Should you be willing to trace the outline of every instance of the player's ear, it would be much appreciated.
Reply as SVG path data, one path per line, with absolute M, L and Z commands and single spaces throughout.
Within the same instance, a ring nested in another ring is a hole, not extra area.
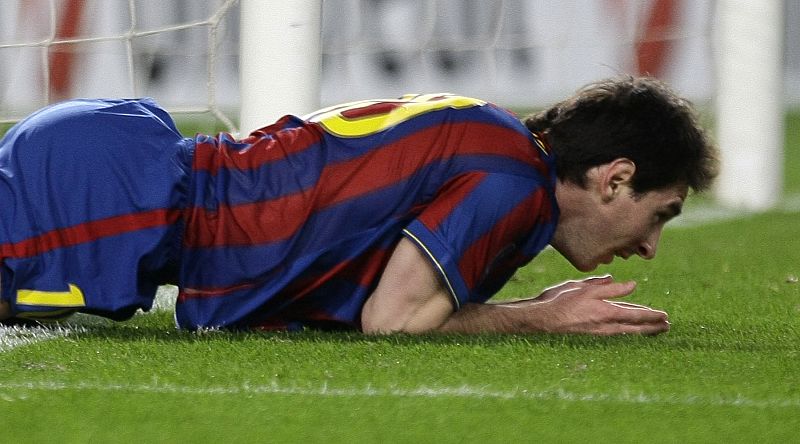
M 599 170 L 599 181 L 598 185 L 602 200 L 606 202 L 610 201 L 617 197 L 625 187 L 631 187 L 634 174 L 636 170 L 635 164 L 632 160 L 625 158 L 619 158 L 601 166 Z

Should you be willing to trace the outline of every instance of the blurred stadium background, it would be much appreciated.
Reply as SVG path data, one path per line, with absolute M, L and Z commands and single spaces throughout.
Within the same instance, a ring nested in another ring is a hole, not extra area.
M 172 112 L 205 115 L 234 131 L 238 130 L 240 108 L 250 95 L 275 103 L 290 83 L 312 98 L 310 104 L 290 98 L 280 112 L 306 113 L 309 107 L 371 97 L 392 97 L 409 92 L 447 91 L 484 98 L 517 110 L 534 109 L 562 98 L 589 81 L 618 74 L 648 74 L 660 77 L 712 114 L 720 96 L 731 99 L 743 113 L 733 119 L 735 138 L 743 138 L 738 127 L 752 126 L 752 121 L 742 122 L 747 113 L 764 115 L 758 108 L 721 89 L 720 61 L 724 55 L 735 67 L 755 57 L 752 53 L 731 54 L 716 35 L 724 20 L 724 10 L 759 10 L 739 15 L 765 17 L 755 30 L 739 29 L 740 41 L 777 30 L 780 40 L 777 51 L 760 50 L 779 63 L 779 78 L 764 89 L 757 88 L 770 74 L 751 73 L 758 81 L 742 80 L 745 96 L 765 97 L 773 87 L 781 110 L 800 107 L 800 0 L 571 0 L 322 0 L 317 29 L 320 59 L 311 69 L 319 71 L 319 78 L 310 80 L 273 64 L 277 54 L 318 53 L 315 45 L 255 40 L 255 58 L 267 60 L 266 77 L 256 82 L 263 93 L 245 93 L 240 69 L 240 38 L 244 14 L 255 19 L 255 28 L 290 33 L 303 24 L 285 10 L 319 7 L 320 0 L 284 1 L 250 0 L 3 0 L 0 4 L 0 123 L 12 122 L 44 104 L 70 97 L 152 96 Z M 752 131 L 759 145 L 770 145 L 763 139 L 772 133 L 773 145 L 782 143 L 782 118 L 767 117 L 767 124 Z M 759 176 L 780 175 L 780 146 L 765 149 L 759 157 L 775 159 Z M 757 186 L 773 195 L 781 180 Z M 256 4 L 259 11 L 242 14 L 242 7 Z M 769 6 L 778 11 L 777 17 L 759 12 Z M 733 173 L 729 181 L 739 185 L 741 174 Z M 737 161 L 752 169 L 753 158 Z M 745 26 L 728 22 L 727 29 Z M 775 204 L 770 199 L 754 207 Z

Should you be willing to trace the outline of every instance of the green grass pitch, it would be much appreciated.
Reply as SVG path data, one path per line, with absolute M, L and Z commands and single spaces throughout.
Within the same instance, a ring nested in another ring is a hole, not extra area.
M 800 208 L 788 206 L 780 210 L 699 225 L 667 228 L 655 261 L 624 260 L 596 271 L 640 282 L 630 300 L 668 310 L 673 331 L 657 337 L 462 336 L 454 335 L 367 337 L 354 333 L 200 333 L 175 331 L 170 311 L 155 311 L 121 324 L 80 317 L 64 329 L 0 331 L 0 413 L 3 442 L 680 442 L 797 442 L 800 428 Z M 548 250 L 518 273 L 498 298 L 526 297 L 555 282 L 581 276 L 552 250 Z M 787 124 L 786 189 L 790 197 L 800 194 L 800 116 L 794 116 Z

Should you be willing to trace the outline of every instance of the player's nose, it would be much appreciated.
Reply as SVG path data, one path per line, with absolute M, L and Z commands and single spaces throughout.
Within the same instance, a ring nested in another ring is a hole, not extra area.
M 653 231 L 647 238 L 640 242 L 636 249 L 637 254 L 641 257 L 648 260 L 653 259 L 656 255 L 657 248 L 661 233 L 661 228 L 660 228 Z

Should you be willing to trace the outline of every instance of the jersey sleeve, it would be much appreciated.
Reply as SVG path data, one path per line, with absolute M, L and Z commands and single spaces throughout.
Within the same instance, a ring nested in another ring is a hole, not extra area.
M 431 261 L 451 295 L 457 308 L 467 302 L 484 302 L 503 286 L 517 268 L 531 260 L 551 239 L 555 224 L 555 208 L 550 192 L 535 178 L 493 173 L 474 172 L 458 176 L 445 184 L 434 199 L 404 231 L 405 236 L 413 241 Z

